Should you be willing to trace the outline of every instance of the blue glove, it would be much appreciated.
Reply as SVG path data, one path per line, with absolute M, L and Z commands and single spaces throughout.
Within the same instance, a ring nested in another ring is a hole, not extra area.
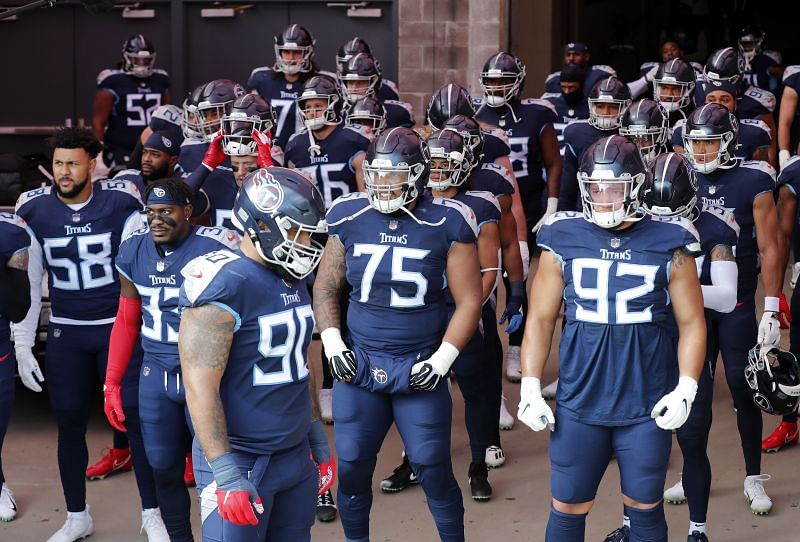
M 325 434 L 321 420 L 314 420 L 311 424 L 308 434 L 309 442 L 313 459 L 318 465 L 330 462 L 331 452 L 328 441 L 327 435 Z
M 504 322 L 508 321 L 508 325 L 505 330 L 508 335 L 518 330 L 522 323 L 523 317 L 522 306 L 525 296 L 524 281 L 512 281 L 510 285 L 506 307 L 498 323 L 502 325 Z
M 254 510 L 261 514 L 265 512 L 259 495 L 253 484 L 242 475 L 231 453 L 226 453 L 221 456 L 209 462 L 217 485 L 216 491 L 218 512 L 221 518 L 237 525 L 258 525 L 258 520 L 254 514 Z

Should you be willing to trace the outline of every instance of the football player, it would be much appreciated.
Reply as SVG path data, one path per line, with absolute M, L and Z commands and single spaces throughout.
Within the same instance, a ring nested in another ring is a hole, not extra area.
M 179 157 L 181 140 L 173 131 L 157 131 L 151 133 L 142 146 L 141 159 L 141 167 L 137 169 L 126 169 L 115 175 L 114 180 L 130 182 L 136 186 L 140 194 L 144 193 L 147 186 L 155 180 L 172 176 Z
M 552 103 L 559 118 L 553 124 L 559 144 L 560 152 L 563 159 L 565 146 L 563 131 L 568 124 L 576 120 L 588 119 L 589 115 L 588 102 L 583 89 L 585 82 L 585 73 L 577 64 L 569 64 L 562 69 L 560 79 L 560 93 L 546 93 L 542 95 L 542 99 L 546 99 Z
M 86 483 L 88 455 L 85 437 L 93 394 L 105 374 L 109 340 L 120 288 L 118 275 L 113 266 L 121 239 L 141 225 L 142 202 L 138 189 L 130 182 L 109 180 L 94 183 L 90 180 L 101 144 L 87 128 L 62 128 L 52 138 L 54 185 L 23 193 L 17 202 L 16 213 L 26 221 L 32 233 L 29 265 L 31 308 L 23 321 L 14 325 L 15 349 L 23 384 L 40 393 L 41 372 L 32 351 L 36 327 L 41 309 L 41 285 L 43 272 L 47 272 L 52 312 L 48 332 L 46 362 L 46 378 L 57 385 L 48 386 L 48 394 L 58 428 L 58 464 L 67 507 L 67 520 L 48 542 L 70 542 L 89 536 L 93 530 L 93 521 L 86 502 Z M 159 514 L 152 474 L 136 431 L 129 426 L 132 454 L 123 433 L 115 433 L 114 447 L 102 461 L 112 466 L 101 477 L 114 470 L 129 469 L 133 461 L 142 502 L 143 527 L 151 541 L 169 539 Z M 132 389 L 136 389 L 135 374 L 128 372 Z
M 711 103 L 698 108 L 689 116 L 684 132 L 684 149 L 698 175 L 699 184 L 698 196 L 704 205 L 717 205 L 733 212 L 741 230 L 735 252 L 738 269 L 738 287 L 736 308 L 730 313 L 713 312 L 709 314 L 708 359 L 715 360 L 721 351 L 727 381 L 736 409 L 737 422 L 745 464 L 744 493 L 752 512 L 758 515 L 768 514 L 773 505 L 762 484 L 769 478 L 761 473 L 761 452 L 762 418 L 760 410 L 753 402 L 744 374 L 749 351 L 756 342 L 765 347 L 777 344 L 780 339 L 778 312 L 783 274 L 778 239 L 777 213 L 773 196 L 775 185 L 775 170 L 765 162 L 735 160 L 734 156 L 737 140 L 737 123 L 732 113 L 722 105 Z M 685 488 L 694 487 L 704 478 L 702 471 L 696 474 L 683 471 L 683 481 L 665 491 L 665 501 L 685 501 Z M 692 424 L 686 427 L 682 439 L 704 448 L 711 425 L 709 416 L 707 424 Z M 763 313 L 759 324 L 756 320 L 755 292 L 758 280 L 759 268 L 765 296 Z M 697 511 L 707 507 L 708 490 L 699 496 Z
M 662 63 L 658 67 L 653 80 L 653 99 L 661 105 L 668 115 L 668 125 L 671 129 L 680 119 L 684 119 L 693 109 L 693 96 L 696 86 L 696 74 L 691 65 L 681 59 L 677 58 Z
M 169 104 L 160 106 L 153 111 L 148 125 L 142 132 L 128 162 L 128 167 L 132 169 L 141 169 L 141 157 L 143 150 L 143 145 L 151 134 L 156 131 L 166 131 L 173 132 L 178 138 L 181 145 L 184 138 L 184 114 L 182 108 L 174 105 Z
M 610 135 L 595 142 L 585 153 L 578 173 L 584 213 L 562 212 L 553 215 L 540 230 L 538 241 L 543 250 L 531 293 L 531 313 L 528 319 L 523 346 L 523 376 L 518 418 L 534 430 L 551 429 L 550 446 L 552 503 L 545 536 L 547 542 L 583 542 L 586 516 L 591 511 L 599 484 L 613 453 L 618 463 L 626 515 L 630 518 L 631 540 L 667 540 L 667 528 L 661 497 L 672 441 L 671 432 L 686 421 L 694 398 L 705 351 L 705 327 L 702 295 L 693 256 L 701 251 L 695 228 L 685 219 L 642 216 L 639 207 L 642 186 L 649 174 L 637 147 L 625 137 Z M 556 417 L 541 395 L 540 378 L 551 349 L 552 337 L 563 300 L 567 310 L 560 345 L 560 379 Z M 668 322 L 673 312 L 680 335 L 677 342 Z
M 611 76 L 616 76 L 616 72 L 612 67 L 605 65 L 589 65 L 590 59 L 590 55 L 588 45 L 580 42 L 570 42 L 564 46 L 564 66 L 572 64 L 578 65 L 585 71 L 586 75 L 584 90 L 584 94 L 588 96 L 589 91 L 601 80 Z M 545 81 L 545 91 L 551 93 L 556 93 L 560 92 L 559 84 L 560 82 L 560 71 L 556 71 L 548 75 Z
M 381 88 L 382 80 L 380 65 L 374 57 L 367 53 L 357 53 L 351 57 L 342 68 L 338 76 L 343 96 L 346 101 L 345 109 L 349 107 L 361 97 L 373 96 L 380 100 L 386 110 L 386 127 L 412 127 L 415 122 L 413 112 L 410 104 L 394 99 L 382 99 L 379 90 Z
M 351 125 L 356 124 L 368 128 L 366 135 L 372 139 L 378 136 L 386 127 L 386 110 L 383 104 L 376 97 L 365 97 L 359 99 L 350 106 L 347 110 L 345 118 L 345 125 Z
M 634 101 L 627 109 L 623 115 L 619 129 L 619 134 L 629 138 L 635 143 L 640 150 L 646 165 L 650 164 L 657 156 L 667 149 L 668 135 L 667 114 L 657 101 L 646 99 Z
M 674 59 L 684 59 L 685 54 L 683 49 L 679 42 L 672 40 L 667 40 L 661 45 L 660 52 L 661 62 L 656 62 L 652 61 L 643 63 L 640 67 L 640 77 L 643 77 L 654 68 L 658 68 L 661 63 L 665 63 Z M 702 64 L 692 61 L 687 61 L 694 70 L 696 74 L 702 74 L 703 70 Z
M 31 240 L 24 221 L 15 215 L 8 213 L 0 213 L 0 360 L 6 363 L 0 363 L 0 456 L 2 452 L 2 446 L 10 418 L 15 391 L 15 377 L 10 338 L 10 322 L 20 322 L 26 315 L 30 306 L 30 286 L 28 278 L 28 250 Z M 2 467 L 2 458 L 0 457 L 0 521 L 7 522 L 15 519 L 18 509 L 13 493 L 6 483 Z M 31 373 L 25 373 L 23 378 L 32 379 Z
M 781 54 L 777 51 L 764 49 L 763 46 L 766 35 L 760 25 L 746 25 L 741 31 L 737 43 L 739 51 L 744 60 L 743 80 L 753 86 L 770 91 L 776 91 L 780 79 L 784 72 Z
M 365 40 L 359 37 L 354 37 L 341 46 L 336 56 L 337 76 L 341 76 L 347 66 L 349 60 L 355 55 L 359 53 L 364 53 L 372 55 L 371 49 Z M 399 93 L 396 83 L 383 77 L 381 72 L 381 83 L 375 90 L 377 98 L 382 102 L 386 100 L 400 100 Z M 379 70 L 382 72 L 379 61 L 375 57 L 375 62 Z
M 230 542 L 261 540 L 288 542 L 309 542 L 319 475 L 308 453 L 312 410 L 306 356 L 314 324 L 306 277 L 313 271 L 324 249 L 316 237 L 325 231 L 324 202 L 317 189 L 300 173 L 272 166 L 247 175 L 235 202 L 233 215 L 244 235 L 239 251 L 220 250 L 194 259 L 180 271 L 184 277 L 179 304 L 183 308 L 178 339 L 185 396 L 195 433 L 193 447 L 195 471 L 200 499 L 203 539 Z
M 473 211 L 459 201 L 435 198 L 425 194 L 430 160 L 426 143 L 410 128 L 388 129 L 370 145 L 364 164 L 366 193 L 344 195 L 334 202 L 327 214 L 330 234 L 314 285 L 314 313 L 332 373 L 336 379 L 333 401 L 334 429 L 339 465 L 338 500 L 346 541 L 369 541 L 369 516 L 372 503 L 371 482 L 378 452 L 391 424 L 396 422 L 412 467 L 423 488 L 441 540 L 464 541 L 462 496 L 451 467 L 450 442 L 452 403 L 446 379 L 453 364 L 476 330 L 481 308 L 481 275 L 476 246 L 477 227 Z M 343 316 L 339 299 L 347 283 L 351 289 L 347 314 L 347 336 L 341 334 Z M 456 305 L 448 323 L 444 281 Z
M 270 67 L 264 66 L 253 69 L 246 85 L 247 91 L 257 93 L 269 101 L 276 111 L 277 123 L 274 133 L 275 144 L 285 150 L 290 137 L 303 125 L 297 109 L 296 101 L 305 82 L 319 70 L 313 60 L 315 40 L 303 25 L 291 24 L 274 38 L 275 64 Z
M 154 68 L 156 56 L 155 47 L 151 41 L 140 34 L 129 38 L 123 43 L 121 69 L 105 69 L 97 76 L 97 92 L 94 99 L 92 124 L 95 137 L 103 143 L 103 162 L 109 167 L 126 165 L 141 133 L 148 125 L 154 111 L 163 104 L 169 104 L 171 100 L 169 91 L 170 81 L 166 71 Z

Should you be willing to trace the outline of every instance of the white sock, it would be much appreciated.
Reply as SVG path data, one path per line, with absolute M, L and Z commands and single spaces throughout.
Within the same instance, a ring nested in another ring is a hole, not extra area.
M 630 519 L 627 515 L 623 515 L 623 526 L 630 528 Z
M 689 533 L 687 533 L 691 535 L 691 534 L 696 531 L 700 533 L 706 533 L 706 523 L 698 523 L 692 522 L 690 521 L 689 529 Z

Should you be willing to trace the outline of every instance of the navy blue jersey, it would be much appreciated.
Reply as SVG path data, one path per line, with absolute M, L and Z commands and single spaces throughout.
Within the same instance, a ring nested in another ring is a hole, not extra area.
M 587 97 L 596 83 L 611 76 L 617 76 L 616 72 L 612 67 L 605 65 L 592 65 L 589 69 L 584 82 L 583 92 Z M 549 93 L 561 93 L 560 80 L 560 71 L 556 71 L 548 75 L 545 81 L 545 91 Z
M 772 193 L 776 186 L 775 171 L 768 163 L 757 161 L 737 162 L 735 166 L 729 169 L 718 169 L 710 174 L 697 173 L 699 183 L 698 198 L 704 205 L 715 205 L 733 212 L 740 229 L 740 233 L 735 253 L 738 269 L 739 293 L 752 294 L 756 289 L 759 269 L 755 227 L 753 215 L 753 202 L 757 196 L 766 193 Z
M 706 285 L 712 285 L 710 274 L 711 252 L 720 245 L 729 246 L 735 251 L 738 240 L 740 229 L 736 221 L 734 213 L 721 207 L 710 205 L 702 205 L 700 213 L 693 223 L 698 232 L 701 243 L 702 255 L 697 256 L 696 260 L 701 284 Z
M 179 290 L 184 281 L 181 269 L 195 258 L 214 251 L 239 248 L 239 237 L 234 231 L 216 227 L 211 228 L 195 226 L 187 237 L 175 246 L 162 246 L 162 254 L 158 251 L 147 228 L 138 230 L 122 242 L 115 263 L 118 272 L 134 285 L 142 301 L 141 345 L 148 360 L 157 363 L 169 372 L 173 372 L 180 368 L 180 359 L 178 354 L 179 304 Z
M 396 83 L 390 80 L 386 79 L 382 79 L 380 87 L 376 90 L 375 97 L 382 102 L 388 100 L 393 100 L 400 101 L 399 92 Z
M 51 322 L 64 323 L 98 322 L 113 318 L 117 311 L 120 286 L 114 263 L 124 230 L 129 220 L 137 218 L 143 207 L 139 190 L 127 181 L 103 180 L 94 183 L 90 199 L 77 210 L 60 201 L 51 185 L 22 194 L 17 202 L 16 213 L 24 219 L 42 247 L 44 267 L 47 271 L 52 313 Z
M 735 156 L 745 160 L 749 160 L 753 159 L 754 155 L 758 150 L 769 147 L 772 141 L 770 128 L 764 122 L 759 119 L 739 119 L 739 128 L 737 138 L 739 144 L 735 152 Z M 686 123 L 686 119 L 681 119 L 675 125 L 672 131 L 671 142 L 673 149 L 677 146 L 684 147 L 683 136 L 683 128 Z
M 403 127 L 411 128 L 415 125 L 415 121 L 412 106 L 406 102 L 395 100 L 383 100 L 382 102 L 386 111 L 386 128 Z
M 296 99 L 302 90 L 304 83 L 314 74 L 310 73 L 301 74 L 298 80 L 294 82 L 287 81 L 283 73 L 273 71 L 272 67 L 261 67 L 253 69 L 246 85 L 247 92 L 255 91 L 270 102 L 277 118 L 277 124 L 272 131 L 274 143 L 284 149 L 285 149 L 291 136 L 302 127 L 302 121 L 297 111 Z
M 630 425 L 649 420 L 652 406 L 676 385 L 678 372 L 676 347 L 670 326 L 669 265 L 675 250 L 683 250 L 693 255 L 701 252 L 696 230 L 688 220 L 681 218 L 643 218 L 625 230 L 617 231 L 601 228 L 584 219 L 580 212 L 558 212 L 551 216 L 537 234 L 537 242 L 543 249 L 551 251 L 561 263 L 564 283 L 565 325 L 561 338 L 558 401 L 559 411 L 584 423 L 602 425 Z
M 577 120 L 566 126 L 564 130 L 564 141 L 565 147 L 558 208 L 565 211 L 573 211 L 582 209 L 579 186 L 577 176 L 582 156 L 591 145 L 603 137 L 616 134 L 617 130 L 609 131 L 601 130 L 589 124 L 588 120 Z
M 182 126 L 183 116 L 183 112 L 182 108 L 177 106 L 168 104 L 157 107 L 152 114 L 148 125 L 152 132 L 166 130 L 176 135 L 182 143 L 184 136 Z
M 222 167 L 218 167 L 212 172 L 208 176 L 202 187 L 202 191 L 206 193 L 211 206 L 210 211 L 211 222 L 214 226 L 232 229 L 236 229 L 231 220 L 233 206 L 239 187 L 236 181 L 233 171 Z
M 481 164 L 472 170 L 467 182 L 470 189 L 485 191 L 492 193 L 497 198 L 505 196 L 511 196 L 515 191 L 513 179 L 511 173 L 503 166 L 493 163 Z
M 509 156 L 511 152 L 510 143 L 505 130 L 498 128 L 481 128 L 484 140 L 483 145 L 483 155 L 481 158 L 481 164 L 490 164 L 496 162 L 500 157 Z
M 768 50 L 760 53 L 753 58 L 743 73 L 743 80 L 749 84 L 764 90 L 774 91 L 778 85 L 777 78 L 769 73 L 770 68 L 779 66 L 783 60 L 778 52 Z
M 792 156 L 786 165 L 781 171 L 777 178 L 778 187 L 785 186 L 793 193 L 796 198 L 800 198 L 800 156 Z
M 181 270 L 185 282 L 181 285 L 179 305 L 182 309 L 212 304 L 231 313 L 235 319 L 233 340 L 219 391 L 225 415 L 229 440 L 233 449 L 249 453 L 267 455 L 289 449 L 307 441 L 311 418 L 311 403 L 308 380 L 309 374 L 306 357 L 314 325 L 314 320 L 307 280 L 287 282 L 270 269 L 238 252 L 216 251 L 194 259 Z
M 367 129 L 359 125 L 343 125 L 339 124 L 324 140 L 316 140 L 321 149 L 318 155 L 312 157 L 309 151 L 310 143 L 306 128 L 292 136 L 285 151 L 285 158 L 290 167 L 301 171 L 311 178 L 323 196 L 327 208 L 338 196 L 358 191 L 355 171 L 351 162 L 356 156 L 366 151 L 371 141 Z
M 10 259 L 16 254 L 26 250 L 30 247 L 31 240 L 23 219 L 10 213 L 0 212 L 0 265 L 5 267 Z M 7 346 L 10 340 L 10 322 L 0 313 L 0 348 Z M 7 350 L 0 350 L 4 352 Z
M 327 216 L 329 234 L 338 238 L 346 250 L 346 278 L 351 288 L 347 314 L 348 332 L 354 346 L 369 351 L 406 355 L 437 347 L 441 341 L 448 322 L 445 298 L 447 256 L 453 242 L 474 243 L 478 234 L 473 210 L 458 201 L 422 195 L 412 213 L 417 220 L 402 212 L 392 215 L 383 214 L 371 208 L 365 193 L 355 193 L 338 198 L 329 209 Z
M 751 85 L 745 84 L 744 88 L 737 97 L 736 116 L 741 119 L 756 119 L 763 115 L 770 114 L 774 111 L 776 103 L 776 99 L 773 93 Z M 705 103 L 706 83 L 698 81 L 695 91 L 695 103 L 698 107 Z
M 116 70 L 104 70 L 97 76 L 97 90 L 110 92 L 114 97 L 114 104 L 104 138 L 105 146 L 123 149 L 129 154 L 136 145 L 139 135 L 150 122 L 153 112 L 162 104 L 170 86 L 169 75 L 163 70 L 155 69 L 149 77 L 141 78 Z
M 137 169 L 125 169 L 117 173 L 113 178 L 114 181 L 126 181 L 134 185 L 138 190 L 140 195 L 144 195 L 146 187 L 141 171 Z
M 588 101 L 585 99 L 575 107 L 568 105 L 564 99 L 561 93 L 546 93 L 541 97 L 551 103 L 556 110 L 557 118 L 553 124 L 557 137 L 559 143 L 560 153 L 563 159 L 565 147 L 564 136 L 563 132 L 566 126 L 576 120 L 589 119 L 589 114 Z

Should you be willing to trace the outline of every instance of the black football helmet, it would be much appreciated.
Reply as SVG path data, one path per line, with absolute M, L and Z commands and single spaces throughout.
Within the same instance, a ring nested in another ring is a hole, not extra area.
M 335 78 L 326 74 L 318 73 L 306 81 L 300 94 L 296 100 L 298 109 L 305 126 L 311 131 L 320 130 L 325 126 L 338 124 L 343 120 L 341 116 L 343 101 L 338 82 Z M 325 100 L 327 104 L 321 115 L 310 118 L 305 103 L 312 99 L 320 99 Z
M 371 206 L 381 213 L 390 214 L 405 208 L 423 193 L 427 183 L 430 164 L 430 154 L 426 142 L 412 129 L 397 126 L 384 132 L 369 145 L 363 165 L 365 188 Z
M 449 118 L 459 114 L 471 117 L 475 117 L 475 110 L 472 104 L 472 100 L 467 90 L 459 85 L 451 83 L 441 87 L 431 96 L 427 111 L 427 120 L 432 129 L 436 130 L 440 130 Z
M 353 103 L 347 111 L 345 121 L 347 125 L 351 125 L 356 124 L 366 126 L 371 129 L 372 133 L 376 135 L 380 134 L 384 130 L 386 123 L 386 110 L 382 103 L 375 97 L 364 97 Z
M 366 41 L 359 37 L 354 37 L 340 47 L 336 57 L 337 76 L 341 76 L 349 60 L 358 53 L 372 54 L 370 47 Z
M 744 57 L 739 54 L 738 50 L 732 47 L 725 48 L 716 50 L 709 58 L 705 65 L 704 70 L 705 77 L 707 81 L 728 81 L 735 84 L 739 83 L 745 67 Z
M 763 43 L 766 37 L 762 28 L 758 25 L 746 25 L 741 31 L 737 42 L 738 48 L 741 55 L 749 65 L 756 56 L 762 52 Z
M 378 65 L 372 55 L 365 53 L 358 53 L 349 59 L 346 65 L 342 70 L 339 79 L 344 97 L 351 103 L 363 97 L 374 96 L 381 84 L 381 73 Z M 367 82 L 367 86 L 353 85 L 354 82 Z
M 668 137 L 668 121 L 666 113 L 657 102 L 647 99 L 643 99 L 633 102 L 623 115 L 619 129 L 619 134 L 629 138 L 638 146 L 647 165 L 660 153 L 664 151 Z
M 251 240 L 261 258 L 282 277 L 289 279 L 302 279 L 314 270 L 322 257 L 323 245 L 320 236 L 326 232 L 324 199 L 315 186 L 299 172 L 281 167 L 269 167 L 256 170 L 245 177 L 235 199 L 232 212 L 232 223 Z M 309 244 L 301 240 L 301 234 L 309 234 Z
M 141 78 L 149 77 L 152 73 L 156 57 L 155 47 L 152 42 L 140 34 L 127 38 L 122 46 L 123 72 Z
M 641 198 L 642 206 L 647 213 L 654 216 L 680 216 L 691 220 L 696 218 L 698 181 L 695 172 L 687 158 L 681 154 L 670 152 L 658 156 L 649 166 L 650 174 L 646 179 L 641 190 Z
M 798 406 L 800 399 L 800 366 L 794 354 L 778 346 L 767 348 L 757 343 L 748 353 L 748 364 L 745 368 L 745 377 L 751 392 L 754 403 L 763 411 L 775 415 L 785 415 L 798 413 Z
M 259 95 L 251 94 L 245 94 L 237 99 L 233 104 L 230 112 L 225 114 L 222 119 L 222 143 L 224 152 L 231 156 L 249 156 L 258 154 L 257 144 L 252 138 L 252 131 L 257 130 L 263 133 L 270 133 L 272 129 L 277 123 L 275 114 L 269 102 Z
M 734 115 L 723 104 L 711 103 L 694 110 L 688 117 L 683 130 L 683 139 L 685 151 L 696 171 L 703 173 L 710 173 L 721 167 L 730 167 L 734 160 L 735 153 L 738 143 L 738 124 Z M 704 147 L 700 148 L 703 142 L 719 141 L 718 150 L 710 150 Z
M 427 143 L 431 159 L 429 178 L 427 186 L 433 190 L 444 191 L 451 187 L 459 187 L 465 183 L 472 168 L 472 162 L 471 151 L 464 137 L 458 132 L 449 128 L 435 132 L 428 137 Z M 443 166 L 435 167 L 433 162 L 438 159 L 447 161 Z
M 653 79 L 654 99 L 668 112 L 677 111 L 686 107 L 691 104 L 696 83 L 696 74 L 691 65 L 679 58 L 675 58 L 660 64 Z M 678 87 L 680 91 L 680 96 L 672 96 L 665 87 Z
M 635 220 L 640 208 L 640 192 L 649 175 L 639 150 L 633 142 L 623 136 L 611 135 L 602 138 L 590 146 L 583 154 L 578 173 L 578 178 L 583 206 L 583 212 L 585 219 L 603 228 L 613 228 L 628 220 Z
M 458 132 L 464 137 L 469 148 L 472 161 L 472 167 L 477 166 L 482 161 L 484 138 L 483 131 L 480 125 L 474 118 L 464 115 L 454 115 L 444 123 L 443 129 L 452 129 Z
M 590 92 L 588 99 L 589 109 L 590 115 L 588 121 L 592 126 L 604 131 L 615 130 L 619 128 L 622 118 L 631 102 L 631 94 L 627 84 L 621 81 L 614 76 L 611 76 L 596 83 Z M 596 106 L 600 103 L 616 104 L 618 107 L 618 113 L 610 115 L 600 115 L 596 110 Z
M 313 70 L 312 60 L 314 55 L 314 49 L 315 41 L 307 29 L 301 25 L 293 24 L 286 28 L 283 32 L 274 38 L 275 42 L 274 47 L 276 62 L 272 70 L 288 74 L 307 73 Z M 300 58 L 284 59 L 281 53 L 285 51 L 300 51 Z
M 196 113 L 199 131 L 207 142 L 211 140 L 220 128 L 222 117 L 230 111 L 235 100 L 245 94 L 244 88 L 234 81 L 227 79 L 217 79 L 203 85 L 197 98 Z
M 526 67 L 519 58 L 509 53 L 501 51 L 488 59 L 485 63 L 480 75 L 480 83 L 483 91 L 484 101 L 489 107 L 500 107 L 519 96 L 523 88 L 526 76 Z
M 203 135 L 200 130 L 199 121 L 197 114 L 197 106 L 205 84 L 198 86 L 189 93 L 182 104 L 183 113 L 182 124 L 182 131 L 185 138 L 198 139 L 203 139 Z

